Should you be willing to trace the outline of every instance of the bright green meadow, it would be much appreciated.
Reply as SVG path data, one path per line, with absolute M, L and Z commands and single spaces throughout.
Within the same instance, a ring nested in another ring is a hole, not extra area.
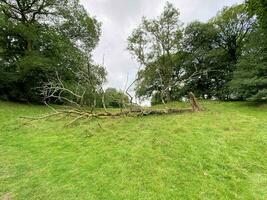
M 127 117 L 103 119 L 81 120 L 69 127 L 64 126 L 72 119 L 60 119 L 56 117 L 44 120 L 32 121 L 21 119 L 20 116 L 39 116 L 51 112 L 48 108 L 42 106 L 0 102 L 0 198 L 31 200 L 41 199 L 48 200 L 70 200 L 74 199 L 103 200 L 127 200 L 140 199 L 144 200 L 201 199 L 267 199 L 267 105 L 252 105 L 240 102 L 208 102 L 202 102 L 207 111 L 174 115 L 137 117 L 135 118 Z M 186 107 L 180 103 L 172 103 L 171 107 Z

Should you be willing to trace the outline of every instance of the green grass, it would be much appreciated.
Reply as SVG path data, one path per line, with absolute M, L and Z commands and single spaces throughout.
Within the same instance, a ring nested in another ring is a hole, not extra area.
M 4 102 L 0 102 L 0 197 L 8 193 L 14 199 L 43 199 L 48 200 L 67 199 L 106 199 L 110 200 L 129 199 L 256 199 L 267 199 L 267 106 L 252 106 L 245 103 L 236 102 L 232 103 L 204 102 L 207 111 L 199 113 L 189 113 L 180 115 L 152 116 L 136 118 L 124 118 L 104 120 L 80 121 L 72 127 L 64 127 L 66 121 L 53 119 L 29 122 L 18 118 L 21 116 L 35 116 L 49 112 L 45 107 L 25 105 Z

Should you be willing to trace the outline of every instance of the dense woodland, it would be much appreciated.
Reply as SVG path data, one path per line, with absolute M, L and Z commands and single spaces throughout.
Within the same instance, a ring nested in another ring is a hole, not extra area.
M 136 92 L 139 97 L 152 97 L 152 103 L 160 103 L 162 100 L 167 101 L 177 100 L 184 96 L 191 91 L 203 98 L 214 98 L 222 100 L 245 100 L 262 101 L 267 99 L 267 38 L 267 0 L 249 0 L 246 3 L 223 8 L 218 14 L 206 23 L 197 21 L 190 23 L 185 28 L 179 20 L 179 11 L 170 4 L 166 5 L 163 13 L 156 19 L 152 19 L 143 18 L 142 22 L 138 28 L 132 33 L 128 40 L 128 48 L 139 62 L 141 65 L 141 69 L 138 74 L 138 81 Z
M 267 101 L 267 0 L 249 0 L 242 4 L 223 8 L 220 12 L 206 23 L 195 21 L 185 26 L 179 19 L 180 13 L 172 4 L 167 3 L 162 14 L 154 19 L 143 18 L 139 27 L 135 29 L 128 39 L 128 49 L 141 65 L 134 84 L 137 98 L 152 98 L 152 103 L 158 103 L 179 100 L 190 92 L 194 92 L 199 97 L 207 99 L 234 100 Z M 0 97 L 5 100 L 42 103 L 40 102 L 70 103 L 93 106 L 103 106 L 103 100 L 107 107 L 121 107 L 123 103 L 128 102 L 129 98 L 123 91 L 119 91 L 113 88 L 103 89 L 103 85 L 106 80 L 106 71 L 104 67 L 93 62 L 91 53 L 99 41 L 101 33 L 101 23 L 95 18 L 90 16 L 78 0 L 1 0 L 0 7 Z

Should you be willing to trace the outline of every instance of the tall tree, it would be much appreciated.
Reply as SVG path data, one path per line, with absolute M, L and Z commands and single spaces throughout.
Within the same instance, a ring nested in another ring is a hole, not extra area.
M 187 83 L 183 89 L 187 93 L 190 91 L 194 91 L 195 94 L 200 96 L 209 98 L 217 96 L 218 92 L 222 85 L 224 78 L 223 73 L 223 69 L 226 64 L 225 53 L 216 43 L 218 35 L 217 29 L 213 25 L 212 23 L 202 23 L 197 21 L 191 23 L 185 28 L 184 35 L 183 46 L 184 50 L 188 55 L 186 59 L 187 60 L 186 73 L 190 75 L 198 71 L 197 76 L 193 76 Z
M 217 40 L 217 45 L 224 49 L 227 53 L 229 57 L 229 61 L 235 65 L 242 52 L 242 48 L 246 40 L 246 36 L 252 31 L 253 24 L 255 23 L 255 20 L 247 11 L 245 4 L 241 4 L 239 5 L 235 5 L 230 7 L 226 7 L 219 12 L 216 17 L 210 20 L 214 25 L 217 30 L 218 35 Z
M 236 68 L 236 64 L 241 56 L 249 34 L 253 31 L 253 26 L 255 22 L 255 18 L 248 13 L 244 4 L 243 4 L 226 7 L 219 12 L 216 17 L 212 18 L 208 23 L 193 22 L 186 27 L 184 34 L 184 49 L 189 55 L 187 59 L 188 62 L 187 73 L 193 73 L 194 68 L 201 73 L 190 80 L 183 90 L 187 91 L 190 90 L 195 91 L 196 94 L 208 97 L 216 97 L 220 99 L 231 99 L 233 96 L 231 91 L 228 86 L 229 81 L 231 81 L 233 77 L 233 73 Z
M 0 81 L 1 97 L 5 96 L 9 99 L 31 101 L 40 101 L 42 97 L 36 89 L 53 76 L 55 77 L 56 72 L 60 74 L 63 80 L 69 82 L 75 78 L 78 71 L 86 69 L 90 58 L 90 53 L 97 44 L 99 40 L 100 32 L 100 23 L 94 18 L 90 17 L 78 0 L 5 0 L 0 1 L 0 22 L 1 26 L 0 35 L 0 66 L 1 70 Z
M 236 5 L 230 7 L 226 7 L 207 23 L 193 22 L 186 27 L 183 35 L 181 29 L 181 24 L 179 21 L 179 13 L 171 4 L 167 4 L 163 13 L 158 19 L 152 20 L 148 20 L 144 18 L 142 24 L 136 29 L 128 40 L 128 48 L 144 67 L 138 72 L 139 77 L 136 89 L 138 95 L 149 97 L 153 96 L 157 97 L 161 96 L 168 100 L 175 99 L 191 90 L 202 96 L 212 97 L 216 97 L 220 99 L 230 99 L 232 94 L 228 86 L 229 81 L 231 81 L 238 61 L 241 55 L 248 36 L 253 30 L 253 25 L 256 19 L 248 13 L 244 4 Z M 170 15 L 165 13 L 175 13 L 175 15 Z
M 267 101 L 267 40 L 266 42 L 267 34 L 267 0 L 249 0 L 247 2 L 248 10 L 252 16 L 256 16 L 258 22 L 254 28 L 254 32 L 250 34 L 249 39 L 244 52 L 237 65 L 237 69 L 235 72 L 233 81 L 231 83 L 231 87 L 237 96 L 237 97 L 248 100 L 259 101 Z
M 180 13 L 171 3 L 167 3 L 162 14 L 156 19 L 149 20 L 144 17 L 141 25 L 133 31 L 132 35 L 128 39 L 128 50 L 135 56 L 137 60 L 144 68 L 139 72 L 137 92 L 140 96 L 150 96 L 154 92 L 160 93 L 163 99 L 167 101 L 171 101 L 171 92 L 174 82 L 174 76 L 175 66 L 173 54 L 177 52 L 179 48 L 182 36 L 181 25 L 179 18 Z
M 220 73 L 225 77 L 221 81 L 221 88 L 218 88 L 218 93 L 217 97 L 221 99 L 231 99 L 231 92 L 227 84 L 232 80 L 233 76 L 233 72 L 235 71 L 238 60 L 242 54 L 242 51 L 248 35 L 253 29 L 253 25 L 255 22 L 255 18 L 252 17 L 247 11 L 245 4 L 241 4 L 239 5 L 235 5 L 230 7 L 226 7 L 219 12 L 216 17 L 210 20 L 214 25 L 217 30 L 217 35 L 216 44 L 225 52 L 225 56 L 227 59 L 226 63 L 224 62 L 222 67 L 220 67 L 224 70 Z

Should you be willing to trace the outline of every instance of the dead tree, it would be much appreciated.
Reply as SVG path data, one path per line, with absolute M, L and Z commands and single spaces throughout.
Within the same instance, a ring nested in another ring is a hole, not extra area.
M 124 111 L 122 110 L 119 112 L 108 112 L 106 108 L 104 112 L 93 112 L 93 110 L 88 111 L 88 110 L 83 109 L 80 107 L 76 108 L 72 108 L 64 110 L 57 110 L 53 108 L 52 107 L 53 112 L 47 115 L 42 116 L 38 117 L 22 117 L 20 118 L 31 120 L 39 120 L 46 119 L 51 117 L 60 116 L 65 116 L 74 117 L 71 121 L 66 124 L 66 126 L 69 126 L 81 119 L 101 118 L 112 117 L 121 117 L 123 116 L 136 117 L 154 115 L 178 114 L 202 111 L 203 110 L 199 103 L 198 102 L 194 94 L 192 92 L 189 94 L 190 102 L 193 108 L 182 108 L 180 109 L 176 108 L 154 109 L 134 109 L 130 108 L 130 109 Z
M 203 109 L 200 105 L 198 101 L 197 100 L 197 99 L 193 93 L 191 92 L 190 91 L 189 96 L 190 101 L 193 111 L 202 111 Z
M 29 120 L 39 120 L 57 116 L 62 116 L 60 117 L 68 116 L 72 117 L 72 120 L 66 124 L 68 126 L 82 119 L 100 118 L 129 116 L 132 117 L 156 115 L 177 114 L 202 111 L 203 110 L 194 94 L 190 91 L 189 96 L 191 108 L 180 109 L 178 108 L 169 108 L 165 105 L 165 109 L 154 109 L 150 108 L 145 109 L 140 106 L 138 109 L 134 109 L 133 98 L 129 90 L 135 83 L 139 79 L 135 79 L 122 93 L 128 95 L 130 102 L 130 106 L 127 108 L 121 97 L 121 108 L 120 112 L 109 112 L 106 107 L 105 100 L 105 92 L 101 85 L 99 86 L 98 91 L 95 87 L 95 93 L 102 94 L 102 104 L 105 111 L 95 111 L 96 103 L 96 96 L 94 96 L 93 104 L 91 105 L 91 109 L 87 109 L 83 106 L 84 100 L 84 96 L 86 92 L 86 87 L 79 82 L 76 83 L 74 87 L 68 88 L 61 79 L 58 73 L 56 71 L 56 79 L 52 81 L 52 80 L 46 83 L 43 88 L 42 93 L 44 97 L 45 103 L 48 107 L 52 109 L 52 113 L 43 116 L 35 117 L 21 117 Z M 56 109 L 49 105 L 46 101 L 51 98 L 56 99 L 59 101 L 63 101 L 69 103 L 70 107 L 67 109 Z M 88 83 L 89 85 L 92 84 L 90 78 L 85 76 L 84 78 Z M 84 73 L 79 73 L 82 75 Z
M 81 107 L 85 93 L 85 89 L 81 87 L 81 86 L 78 82 L 74 85 L 76 85 L 76 88 L 70 88 L 66 87 L 58 73 L 57 71 L 56 74 L 56 78 L 45 83 L 41 89 L 41 95 L 43 96 L 43 100 L 45 103 L 50 100 L 53 99 L 57 101 L 63 101 L 75 106 L 76 107 Z M 72 98 L 67 97 L 67 96 L 71 96 Z

